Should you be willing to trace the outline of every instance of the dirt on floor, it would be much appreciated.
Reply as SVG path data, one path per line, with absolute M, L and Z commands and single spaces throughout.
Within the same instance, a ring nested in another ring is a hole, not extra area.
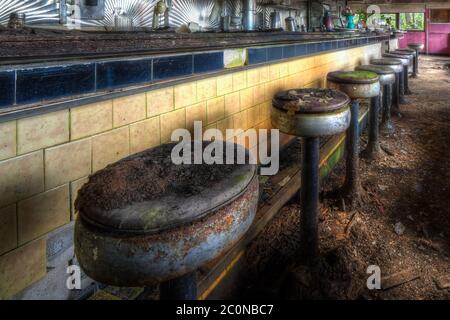
M 419 78 L 409 80 L 413 94 L 406 97 L 409 103 L 401 106 L 402 117 L 394 117 L 395 133 L 390 136 L 381 135 L 382 154 L 378 160 L 360 160 L 360 172 L 363 190 L 363 202 L 350 211 L 340 200 L 322 199 L 320 223 L 320 257 L 316 264 L 310 267 L 300 253 L 300 214 L 296 199 L 283 208 L 252 244 L 246 254 L 247 277 L 244 282 L 246 287 L 242 292 L 242 298 L 329 299 L 450 299 L 450 68 L 450 58 L 421 56 Z M 336 189 L 344 183 L 345 161 L 341 162 L 322 185 L 323 193 Z M 379 268 L 381 276 L 381 289 L 368 290 L 367 278 Z M 361 149 L 365 147 L 367 135 L 362 136 Z

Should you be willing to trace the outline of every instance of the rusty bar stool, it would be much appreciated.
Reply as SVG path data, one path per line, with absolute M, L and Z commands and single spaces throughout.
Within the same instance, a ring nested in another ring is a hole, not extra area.
M 345 197 L 349 200 L 352 207 L 360 200 L 360 196 L 359 165 L 359 160 L 358 156 L 359 150 L 359 99 L 370 98 L 379 96 L 380 92 L 380 86 L 379 77 L 376 73 L 368 71 L 353 71 L 349 72 L 343 71 L 336 71 L 327 74 L 327 83 L 330 88 L 339 90 L 347 94 L 351 100 L 351 122 L 346 137 L 346 147 L 347 151 L 346 160 L 346 178 L 344 187 Z
M 424 44 L 420 43 L 412 43 L 408 44 L 408 46 L 409 48 L 415 50 L 416 54 L 416 61 L 415 59 L 416 67 L 416 75 L 420 74 L 419 73 L 419 55 L 421 50 L 423 50 L 424 46 Z
M 412 76 L 413 78 L 417 77 L 417 55 L 415 50 L 414 49 L 404 48 L 402 49 L 397 49 L 393 52 L 404 52 L 415 55 L 414 56 L 413 59 L 413 67 Z
M 395 73 L 395 79 L 396 77 L 395 83 L 393 87 L 392 101 L 391 110 L 391 114 L 400 115 L 400 100 L 399 96 L 400 79 L 402 75 L 403 69 L 403 65 L 401 61 L 397 59 L 389 58 L 384 58 L 380 59 L 372 59 L 370 62 L 371 64 L 376 65 L 389 66 Z
M 302 137 L 302 160 L 301 195 L 300 199 L 302 216 L 302 242 L 306 256 L 314 261 L 318 254 L 319 181 L 319 137 L 333 135 L 345 131 L 350 123 L 349 97 L 345 94 L 335 90 L 319 88 L 306 88 L 304 89 L 294 89 L 277 93 L 273 99 L 271 111 L 271 121 L 274 128 L 278 128 L 283 133 Z
M 400 55 L 396 55 L 388 53 L 384 53 L 383 55 L 382 53 L 382 58 L 393 58 L 401 61 L 403 66 L 402 72 L 400 76 L 399 83 L 399 103 L 402 104 L 406 104 L 407 102 L 405 98 L 406 86 L 405 77 L 405 73 L 407 76 L 408 72 L 408 68 L 410 63 L 409 59 L 405 57 Z
M 75 252 L 82 268 L 92 278 L 102 283 L 117 286 L 147 286 L 160 283 L 160 299 L 197 299 L 196 269 L 209 262 L 231 248 L 249 228 L 255 216 L 258 199 L 258 179 L 255 165 L 251 164 L 181 164 L 177 165 L 172 162 L 171 153 L 175 145 L 171 143 L 144 151 L 123 159 L 92 175 L 79 192 L 75 205 L 79 213 L 75 226 Z M 223 143 L 233 151 L 236 159 L 236 151 L 249 158 L 248 150 L 239 145 Z M 199 147 L 201 151 L 211 147 L 206 141 Z M 193 153 L 189 150 L 182 156 L 193 159 Z M 225 163 L 226 147 L 224 147 L 223 158 Z
M 390 115 L 390 105 L 389 105 L 392 93 L 391 92 L 392 85 L 395 83 L 395 74 L 390 67 L 375 65 L 364 65 L 356 67 L 356 70 L 360 70 L 374 72 L 379 76 L 380 85 L 382 89 L 383 103 L 383 114 L 385 113 L 384 108 L 389 115 L 390 116 L 385 120 L 388 121 L 387 125 L 392 127 Z M 378 157 L 380 152 L 379 137 L 379 118 L 380 100 L 380 96 L 376 96 L 371 98 L 369 118 L 369 127 L 368 144 L 363 154 L 369 159 L 373 159 Z
M 408 65 L 404 67 L 403 78 L 404 76 L 404 94 L 407 95 L 411 94 L 411 91 L 409 87 L 409 79 L 408 81 L 409 75 L 409 71 L 413 69 L 413 65 L 414 57 L 413 55 L 405 52 L 391 52 L 387 55 L 390 57 L 402 59 L 403 58 L 407 58 L 408 60 Z

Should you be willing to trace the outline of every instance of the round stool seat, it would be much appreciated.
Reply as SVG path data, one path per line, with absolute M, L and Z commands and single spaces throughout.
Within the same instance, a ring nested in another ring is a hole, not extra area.
M 414 53 L 407 51 L 393 50 L 395 51 L 391 51 L 390 53 L 398 55 L 406 56 L 410 59 L 413 59 L 415 56 L 415 51 Z
M 106 284 L 121 286 L 144 286 L 172 279 L 193 271 L 218 256 L 233 245 L 247 231 L 255 216 L 258 197 L 258 182 L 255 165 L 250 164 L 178 164 L 174 164 L 171 156 L 172 150 L 177 144 L 172 143 L 141 152 L 123 159 L 92 175 L 87 183 L 79 191 L 75 206 L 79 213 L 75 225 L 75 252 L 82 268 L 91 278 Z M 233 150 L 242 152 L 249 158 L 248 151 L 241 146 L 223 142 L 223 163 L 225 163 L 227 145 Z M 190 154 L 183 154 L 183 158 L 187 157 L 193 159 L 195 147 L 191 142 Z M 198 146 L 199 152 L 211 147 L 207 141 Z
M 397 59 L 401 61 L 403 66 L 408 66 L 410 64 L 410 60 L 409 58 L 399 54 L 387 53 L 383 53 L 382 56 L 384 58 L 393 58 Z
M 409 43 L 408 46 L 409 48 L 418 50 L 422 50 L 424 48 L 424 44 L 420 43 Z
M 381 65 L 390 67 L 395 73 L 399 73 L 403 72 L 403 64 L 400 60 L 392 58 L 383 58 L 381 59 L 373 59 L 369 62 L 372 64 L 377 65 Z
M 379 77 L 376 73 L 368 71 L 336 71 L 328 73 L 327 77 L 327 81 L 331 89 L 336 89 L 345 93 L 352 99 L 366 98 L 370 98 L 379 95 L 380 90 L 380 86 Z
M 416 55 L 416 50 L 408 48 L 404 48 L 400 49 L 397 49 L 393 51 L 398 51 L 412 53 L 410 54 Z
M 394 71 L 390 68 L 386 66 L 376 65 L 363 65 L 355 68 L 355 70 L 358 70 L 369 71 L 377 73 L 379 77 L 380 85 L 389 85 L 394 83 L 395 81 L 395 75 Z
M 344 131 L 348 128 L 350 121 L 350 113 L 348 105 L 349 101 L 349 97 L 344 93 L 334 90 L 319 88 L 306 88 L 302 89 L 294 89 L 277 93 L 273 99 L 271 111 L 271 119 L 273 127 L 278 128 L 281 132 L 302 137 L 317 137 L 336 134 Z

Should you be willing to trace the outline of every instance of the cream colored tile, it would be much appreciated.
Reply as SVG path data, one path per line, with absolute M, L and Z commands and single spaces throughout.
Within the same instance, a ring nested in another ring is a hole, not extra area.
M 13 249 L 17 247 L 18 243 L 17 242 L 17 223 L 16 204 L 13 204 L 6 207 L 0 208 L 0 255 Z
M 18 203 L 18 237 L 20 245 L 37 238 L 69 222 L 70 222 L 70 211 L 69 188 L 69 184 L 67 184 L 47 191 L 30 198 L 23 200 Z
M 255 105 L 263 102 L 266 100 L 265 97 L 265 85 L 263 84 L 259 85 L 254 87 L 253 96 L 253 104 Z
M 39 239 L 6 254 L 0 257 L 0 300 L 12 298 L 13 296 L 32 284 L 45 276 L 47 272 L 46 243 L 45 239 Z
M 260 76 L 260 83 L 264 83 L 270 80 L 269 68 L 268 66 L 264 66 L 259 68 Z
M 260 70 L 257 68 L 253 69 L 251 69 L 247 71 L 247 87 L 251 87 L 259 84 L 260 82 Z
M 206 107 L 206 102 L 202 102 L 192 106 L 186 107 L 186 128 L 190 131 L 192 132 L 194 128 L 194 121 L 201 121 L 202 123 L 202 127 L 206 125 L 207 124 Z
M 240 111 L 240 92 L 238 91 L 225 95 L 225 116 L 227 116 L 231 115 Z
M 286 62 L 287 63 L 283 63 L 279 64 L 279 71 L 280 77 L 284 77 L 289 75 L 288 63 Z
M 186 112 L 183 108 L 178 110 L 164 114 L 160 116 L 161 136 L 161 142 L 164 143 L 171 141 L 171 137 L 172 133 L 175 129 L 184 128 L 186 127 Z
M 159 145 L 160 143 L 160 117 L 154 117 L 149 119 L 135 123 L 130 126 L 130 155 Z
M 11 122 L 0 123 L 0 161 L 15 156 L 17 147 L 16 142 L 16 121 L 9 121 Z
M 78 192 L 84 184 L 88 182 L 89 181 L 89 177 L 84 177 L 70 183 L 70 191 L 71 211 L 71 220 L 73 221 L 76 217 L 77 213 L 75 209 L 75 202 L 77 198 L 78 194 Z
M 175 106 L 176 109 L 188 106 L 196 103 L 197 101 L 197 89 L 196 82 L 190 82 L 192 83 L 188 83 L 175 86 L 174 90 Z
M 245 130 L 248 128 L 247 121 L 247 111 L 245 110 L 233 115 L 233 120 L 234 128 L 236 129 L 240 129 Z
M 174 108 L 174 91 L 173 87 L 165 88 L 147 92 L 147 117 L 152 117 L 168 112 L 172 111 Z
M 221 131 L 224 138 L 225 140 L 226 130 L 227 129 L 234 129 L 234 127 L 233 116 L 230 116 L 217 122 L 217 129 Z
M 38 116 L 18 120 L 17 126 L 18 136 L 18 154 L 22 154 L 61 143 L 69 140 L 69 110 L 61 110 L 63 111 L 54 112 Z
M 233 90 L 233 78 L 232 74 L 229 74 L 225 75 L 217 77 L 217 95 L 219 96 L 227 94 L 232 92 Z
M 113 126 L 118 127 L 126 125 L 146 118 L 146 97 L 145 93 L 135 95 L 122 97 L 113 100 Z
M 275 80 L 279 78 L 280 74 L 280 68 L 279 64 L 274 64 L 276 65 L 270 65 L 269 68 L 269 80 Z
M 0 175 L 1 179 L 0 188 L 0 207 L 10 204 L 40 192 L 44 191 L 44 175 L 43 152 L 42 150 L 17 157 L 2 161 L 0 161 Z
M 107 165 L 117 161 L 129 155 L 129 127 L 123 127 L 92 137 L 92 167 L 93 172 L 95 172 L 107 166 Z
M 240 71 L 242 72 L 233 73 L 233 91 L 237 91 L 246 88 L 247 84 L 246 73 L 245 71 Z
M 207 101 L 207 124 L 210 124 L 219 120 L 223 119 L 225 114 L 225 108 L 224 97 L 222 96 L 217 98 L 213 99 Z
M 71 131 L 71 139 L 73 140 L 97 134 L 112 129 L 112 100 L 111 100 L 101 102 L 71 109 L 70 111 Z
M 248 127 L 254 127 L 259 121 L 259 106 L 255 106 L 248 109 L 247 110 L 247 123 Z
M 241 110 L 244 110 L 252 106 L 253 106 L 253 94 L 254 88 L 252 87 L 240 91 L 240 106 Z
M 45 186 L 47 190 L 74 180 L 78 179 L 91 173 L 91 155 L 92 147 L 90 138 L 89 138 L 61 145 L 51 148 L 45 150 Z
M 217 93 L 217 82 L 215 78 L 208 78 L 208 79 L 197 81 L 197 101 L 202 101 L 216 97 Z

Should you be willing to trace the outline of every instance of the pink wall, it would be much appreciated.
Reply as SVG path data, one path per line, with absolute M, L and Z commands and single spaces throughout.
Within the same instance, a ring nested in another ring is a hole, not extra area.
M 425 14 L 427 23 L 426 24 L 426 30 L 429 32 L 409 32 L 403 37 L 405 38 L 399 40 L 399 44 L 400 48 L 406 48 L 408 43 L 417 42 L 424 43 L 425 45 L 423 52 L 427 52 L 426 46 L 428 42 L 428 53 L 433 54 L 450 55 L 450 23 L 444 24 L 435 24 L 429 23 L 429 19 L 430 11 L 427 9 Z M 428 36 L 428 39 L 425 38 Z

